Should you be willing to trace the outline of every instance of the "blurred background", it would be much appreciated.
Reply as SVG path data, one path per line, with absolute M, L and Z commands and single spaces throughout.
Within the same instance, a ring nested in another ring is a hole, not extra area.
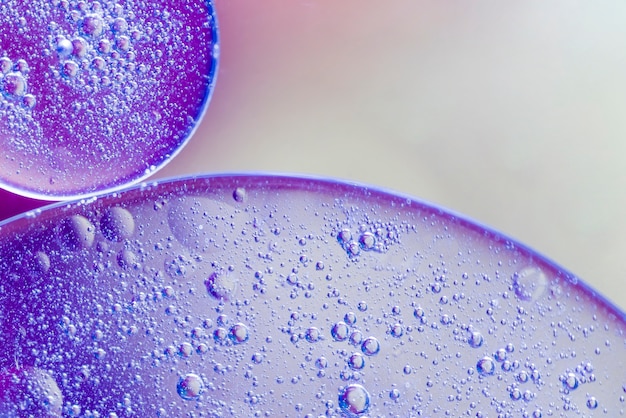
M 622 308 L 626 310 L 626 24 L 626 2 L 534 1 L 512 3 L 491 1 L 453 2 L 398 0 L 383 3 L 371 0 L 215 0 L 221 35 L 220 69 L 212 102 L 196 134 L 182 152 L 154 178 L 160 178 L 204 172 L 268 171 L 311 174 L 357 181 L 395 190 L 453 209 L 519 240 L 576 274 Z M 19 207 L 37 206 L 4 193 L 0 195 L 5 218 Z

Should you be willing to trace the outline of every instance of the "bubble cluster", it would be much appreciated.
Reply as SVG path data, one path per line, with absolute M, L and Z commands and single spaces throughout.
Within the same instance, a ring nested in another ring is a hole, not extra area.
M 265 176 L 221 176 L 170 182 L 47 209 L 0 226 L 0 416 L 303 416 L 307 417 L 442 416 L 621 416 L 625 412 L 626 324 L 620 312 L 558 268 L 524 249 L 510 250 L 505 241 L 416 201 L 406 206 L 406 199 L 339 183 Z M 371 233 L 382 250 L 367 250 L 359 237 Z M 357 243 L 359 256 L 346 254 L 343 242 Z M 98 33 L 98 22 L 87 21 L 88 30 Z M 116 30 L 128 30 L 120 20 Z

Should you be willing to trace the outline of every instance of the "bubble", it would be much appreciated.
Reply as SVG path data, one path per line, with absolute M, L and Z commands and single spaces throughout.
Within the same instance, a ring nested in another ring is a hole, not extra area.
M 119 37 L 118 37 L 116 41 L 116 46 L 119 50 L 123 51 L 127 51 L 129 50 L 131 46 L 131 42 L 129 37 L 124 35 Z
M 357 319 L 357 318 L 354 312 L 349 312 L 344 315 L 344 319 L 345 323 L 349 325 L 353 325 L 356 323 Z
M 529 376 L 528 373 L 524 370 L 523 370 L 518 373 L 517 378 L 518 382 L 523 383 L 527 382 L 529 380 Z
M 425 315 L 423 308 L 419 307 L 418 307 L 414 309 L 414 317 L 421 320 Z
M 241 187 L 237 187 L 233 192 L 233 198 L 235 201 L 240 203 L 245 201 L 247 196 L 246 190 Z
M 395 400 L 399 399 L 400 395 L 400 391 L 398 389 L 394 388 L 389 393 L 389 395 L 390 399 Z
M 102 34 L 104 28 L 104 24 L 103 20 L 99 15 L 95 14 L 89 14 L 83 19 L 82 28 L 83 32 L 87 35 L 94 37 L 96 37 Z
M 357 331 L 352 332 L 350 335 L 349 340 L 352 345 L 360 345 L 363 340 L 363 336 L 361 332 L 357 330 Z
M 374 248 L 376 240 L 374 234 L 373 234 L 369 232 L 364 232 L 359 238 L 359 243 L 362 249 L 367 250 L 365 251 L 370 250 Z
M 370 395 L 363 386 L 356 384 L 350 384 L 341 390 L 338 397 L 339 407 L 345 412 L 354 415 L 362 415 L 368 411 L 370 404 Z
M 74 250 L 90 248 L 93 244 L 95 236 L 95 227 L 88 219 L 81 215 L 73 215 L 73 216 L 63 221 L 58 228 L 58 233 L 67 249 Z
M 184 358 L 186 358 L 190 357 L 193 353 L 193 347 L 190 343 L 186 342 L 185 342 L 180 345 L 180 346 L 178 351 L 180 356 Z
M 213 335 L 215 341 L 218 342 L 224 342 L 229 334 L 229 333 L 225 328 L 219 327 L 214 330 Z
M 64 37 L 58 37 L 56 43 L 55 50 L 59 58 L 63 59 L 69 57 L 72 53 L 74 48 L 71 41 Z
M 216 299 L 221 300 L 229 300 L 234 293 L 237 287 L 237 281 L 233 274 L 213 272 L 206 280 L 205 285 L 207 290 L 210 295 Z
M 105 238 L 111 241 L 121 241 L 129 238 L 133 235 L 135 227 L 134 219 L 131 213 L 127 209 L 120 207 L 114 207 L 106 210 L 100 221 L 100 228 Z
M 103 58 L 99 57 L 95 57 L 92 61 L 92 63 L 91 63 L 93 68 L 100 71 L 104 70 L 106 67 L 106 62 Z
M 217 317 L 217 321 L 216 321 L 218 325 L 219 326 L 223 327 L 229 324 L 230 320 L 228 316 L 224 314 L 222 314 Z
M 23 97 L 26 93 L 26 81 L 23 75 L 19 72 L 9 72 L 2 80 L 2 87 L 4 91 L 7 95 L 17 97 Z
M 112 28 L 115 32 L 119 33 L 123 33 L 127 31 L 128 29 L 128 25 L 127 21 L 123 18 L 122 17 L 118 17 L 116 18 L 115 18 L 112 24 Z
M 346 250 L 349 256 L 354 257 L 359 255 L 360 253 L 360 247 L 358 243 L 354 241 L 351 241 L 346 244 Z
M 484 376 L 493 375 L 495 371 L 495 364 L 494 360 L 490 357 L 486 356 L 477 362 L 476 368 L 480 375 Z
M 190 401 L 199 399 L 204 389 L 204 384 L 200 376 L 190 373 L 183 377 L 178 381 L 177 388 L 177 392 L 182 399 Z
M 103 39 L 99 41 L 98 46 L 98 51 L 103 54 L 108 54 L 111 50 L 111 45 L 110 41 L 106 39 Z
M 70 78 L 74 78 L 78 74 L 79 68 L 78 64 L 75 61 L 71 60 L 66 60 L 63 64 L 63 74 L 68 77 Z
M 496 361 L 500 362 L 504 362 L 507 358 L 507 352 L 504 348 L 500 348 L 494 353 L 494 357 Z
M 315 365 L 316 363 L 316 367 L 320 369 L 324 369 L 324 368 L 328 367 L 328 360 L 324 357 L 322 356 L 317 359 Z
M 589 409 L 596 409 L 598 406 L 598 402 L 596 398 L 592 396 L 588 398 L 586 404 Z
M 62 417 L 63 395 L 53 376 L 48 372 L 38 368 L 30 367 L 18 367 L 0 373 L 0 416 L 14 417 L 21 416 Z
M 31 71 L 26 60 L 24 59 L 18 59 L 15 64 L 15 69 L 19 72 L 23 74 L 27 74 Z
M 34 108 L 34 107 L 36 103 L 36 98 L 34 95 L 30 94 L 25 94 L 23 98 L 23 105 L 26 107 L 31 109 Z
M 347 339 L 350 331 L 348 325 L 343 322 L 338 322 L 332 327 L 331 331 L 331 335 L 335 341 L 343 341 Z
M 0 58 L 0 70 L 3 74 L 7 74 L 13 67 L 13 65 L 12 60 L 5 56 Z
M 305 334 L 305 338 L 308 342 L 313 343 L 314 343 L 320 340 L 321 336 L 319 329 L 315 327 L 311 327 L 306 330 Z
M 354 353 L 349 357 L 348 362 L 348 366 L 353 370 L 362 370 L 365 365 L 365 359 L 363 355 L 359 353 Z
M 390 333 L 393 337 L 394 337 L 398 338 L 402 336 L 404 332 L 403 328 L 401 324 L 396 324 L 391 328 Z
M 481 333 L 479 332 L 474 331 L 473 333 L 472 331 L 468 340 L 469 345 L 474 348 L 477 348 L 483 345 L 483 337 Z
M 368 356 L 372 356 L 378 354 L 380 350 L 380 344 L 378 340 L 374 337 L 368 337 L 363 341 L 361 345 L 361 349 L 364 354 Z
M 539 269 L 531 267 L 528 267 L 513 275 L 513 285 L 516 296 L 521 300 L 528 301 L 536 301 L 544 294 L 548 284 L 547 276 Z
M 577 377 L 574 373 L 568 373 L 563 380 L 564 386 L 570 390 L 573 390 L 577 388 L 579 384 L 579 381 Z
M 82 58 L 87 54 L 88 44 L 86 40 L 80 37 L 79 37 L 72 39 L 73 55 L 79 58 Z
M 522 394 L 520 390 L 517 388 L 513 388 L 510 393 L 510 398 L 515 401 L 520 399 L 522 398 Z
M 240 323 L 236 323 L 230 328 L 229 337 L 231 341 L 235 344 L 241 344 L 249 340 L 249 331 L 246 325 Z
M 337 239 L 340 243 L 344 244 L 349 242 L 352 238 L 352 234 L 350 230 L 348 229 L 342 229 L 337 235 Z

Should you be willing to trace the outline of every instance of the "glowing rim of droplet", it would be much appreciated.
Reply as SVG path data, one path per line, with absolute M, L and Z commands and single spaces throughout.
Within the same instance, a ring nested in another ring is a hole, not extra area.
M 536 266 L 544 266 L 554 271 L 559 278 L 567 282 L 587 295 L 599 306 L 612 314 L 626 326 L 626 312 L 581 279 L 552 260 L 503 233 L 491 227 L 455 211 L 425 200 L 387 188 L 350 180 L 307 174 L 290 173 L 256 172 L 243 172 L 206 173 L 169 178 L 136 184 L 121 190 L 116 190 L 101 195 L 67 201 L 56 202 L 0 221 L 0 241 L 4 235 L 18 232 L 32 225 L 33 219 L 59 209 L 70 210 L 79 207 L 83 207 L 100 200 L 110 200 L 112 205 L 124 200 L 124 195 L 137 196 L 132 194 L 151 191 L 156 188 L 164 188 L 174 185 L 186 185 L 187 183 L 213 180 L 238 184 L 237 180 L 252 180 L 256 187 L 262 187 L 260 183 L 279 189 L 294 190 L 298 188 L 313 192 L 323 192 L 332 188 L 339 192 L 350 191 L 355 195 L 359 194 L 365 198 L 375 198 L 416 207 L 435 215 L 444 222 L 452 223 L 480 234 L 484 239 L 504 243 L 521 252 L 533 261 Z M 315 185 L 315 189 L 302 187 L 307 183 Z
M 209 54 L 212 64 L 209 73 L 205 75 L 209 81 L 207 84 L 207 90 L 202 104 L 199 108 L 195 122 L 183 141 L 173 149 L 168 151 L 165 155 L 166 157 L 161 162 L 148 172 L 147 170 L 142 174 L 123 183 L 104 188 L 100 188 L 96 187 L 96 190 L 83 193 L 63 194 L 52 194 L 16 186 L 7 183 L 3 177 L 0 177 L 0 188 L 7 191 L 23 197 L 46 201 L 56 202 L 60 201 L 65 202 L 70 202 L 79 199 L 84 199 L 96 196 L 107 195 L 124 190 L 128 188 L 139 184 L 159 171 L 172 161 L 187 145 L 196 132 L 199 126 L 204 118 L 213 96 L 217 79 L 220 61 L 219 54 L 216 54 L 212 51 L 219 50 L 220 45 L 219 30 L 219 23 L 213 0 L 205 0 L 208 13 L 207 20 L 211 22 L 211 41 Z

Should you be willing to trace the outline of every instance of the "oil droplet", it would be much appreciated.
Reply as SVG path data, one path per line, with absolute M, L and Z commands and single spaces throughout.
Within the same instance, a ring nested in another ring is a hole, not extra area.
M 66 247 L 71 250 L 83 249 L 90 248 L 93 244 L 95 236 L 95 227 L 88 219 L 81 215 L 75 215 L 60 223 L 58 230 L 58 232 Z
M 370 396 L 364 387 L 358 384 L 352 384 L 347 386 L 340 391 L 338 399 L 340 408 L 345 412 L 354 415 L 360 415 L 365 413 L 368 411 L 370 404 Z
M 49 256 L 44 252 L 40 251 L 38 251 L 35 255 L 34 259 L 35 265 L 35 269 L 40 273 L 45 273 L 49 271 L 51 265 Z
M 596 398 L 592 396 L 588 398 L 586 404 L 589 409 L 596 409 L 598 406 L 598 402 Z
M 191 196 L 186 196 L 172 203 L 168 213 L 168 223 L 175 238 L 183 245 L 191 250 L 203 252 L 223 246 L 226 240 L 222 236 L 228 231 L 225 224 L 223 229 L 221 225 L 215 222 L 215 214 L 221 214 L 225 209 L 223 204 L 207 198 Z M 236 221 L 236 216 L 230 219 Z M 237 223 L 232 223 L 233 228 Z M 228 229 L 232 225 L 228 223 Z
M 204 388 L 203 380 L 198 375 L 190 373 L 180 379 L 177 385 L 177 391 L 181 398 L 185 400 L 197 400 L 200 396 Z
M 101 231 L 107 240 L 114 241 L 121 241 L 131 237 L 135 228 L 135 223 L 132 214 L 127 209 L 120 207 L 113 207 L 105 212 L 100 222 Z

